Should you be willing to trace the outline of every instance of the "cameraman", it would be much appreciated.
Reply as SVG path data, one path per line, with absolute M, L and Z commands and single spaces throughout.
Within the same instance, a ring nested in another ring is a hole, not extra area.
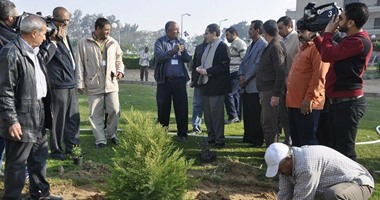
M 50 133 L 50 158 L 58 160 L 65 160 L 65 154 L 71 154 L 73 147 L 79 144 L 79 130 L 80 118 L 76 85 L 75 71 L 76 69 L 73 53 L 69 38 L 67 34 L 67 29 L 70 19 L 70 13 L 63 7 L 56 7 L 53 11 L 53 22 L 47 25 L 62 32 L 62 39 L 57 44 L 57 51 L 53 57 L 47 65 L 47 70 L 51 86 L 52 97 L 51 100 L 51 105 L 53 118 L 52 125 L 52 129 Z
M 358 123 L 364 114 L 366 106 L 366 101 L 363 95 L 363 81 L 362 77 L 367 67 L 372 50 L 372 45 L 367 32 L 363 31 L 362 27 L 366 22 L 369 16 L 367 6 L 363 3 L 352 3 L 346 5 L 344 11 L 338 16 L 333 17 L 325 29 L 323 36 L 314 38 L 314 41 L 321 55 L 322 61 L 332 63 L 326 76 L 326 92 L 327 96 L 330 100 L 329 119 L 330 141 L 330 146 L 353 160 L 357 158 L 355 151 L 355 140 L 357 133 Z M 340 41 L 337 45 L 333 45 L 333 34 L 338 27 L 340 32 L 344 32 L 348 35 Z

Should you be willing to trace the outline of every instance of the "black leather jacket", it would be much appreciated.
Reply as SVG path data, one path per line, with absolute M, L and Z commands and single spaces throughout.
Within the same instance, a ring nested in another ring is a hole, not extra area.
M 40 120 L 38 106 L 39 102 L 37 98 L 35 73 L 33 61 L 28 56 L 26 50 L 23 45 L 20 36 L 16 40 L 12 41 L 2 48 L 0 52 L 0 132 L 1 136 L 8 139 L 12 139 L 9 134 L 9 127 L 18 122 L 20 123 L 22 130 L 21 142 L 36 142 L 41 133 Z M 48 79 L 45 66 L 54 54 L 56 50 L 56 46 L 52 44 L 40 49 L 38 57 L 39 60 L 48 83 Z M 51 120 L 49 88 L 49 83 L 48 86 L 48 96 L 42 99 L 45 109 L 45 127 L 50 125 Z

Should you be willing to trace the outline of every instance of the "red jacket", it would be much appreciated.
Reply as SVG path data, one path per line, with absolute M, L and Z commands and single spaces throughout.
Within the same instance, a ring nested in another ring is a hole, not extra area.
M 321 55 L 322 61 L 331 63 L 331 66 L 326 76 L 326 93 L 329 98 L 346 97 L 353 97 L 363 95 L 363 85 L 364 83 L 362 77 L 367 67 L 373 48 L 367 32 L 362 31 L 352 36 L 346 36 L 338 45 L 333 45 L 333 34 L 328 32 L 325 33 L 323 38 L 319 37 L 315 37 L 314 41 Z

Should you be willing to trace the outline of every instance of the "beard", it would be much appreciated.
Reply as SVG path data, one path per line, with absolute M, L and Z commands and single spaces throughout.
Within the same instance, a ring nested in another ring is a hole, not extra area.
M 338 30 L 341 32 L 347 32 L 348 30 L 347 24 L 344 24 L 344 26 L 339 26 Z

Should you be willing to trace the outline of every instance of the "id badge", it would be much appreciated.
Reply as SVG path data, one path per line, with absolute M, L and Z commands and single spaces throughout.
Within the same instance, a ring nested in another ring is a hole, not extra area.
M 106 67 L 106 61 L 104 60 L 102 60 L 102 66 L 105 67 Z
M 179 62 L 178 59 L 171 59 L 171 65 L 178 65 Z

